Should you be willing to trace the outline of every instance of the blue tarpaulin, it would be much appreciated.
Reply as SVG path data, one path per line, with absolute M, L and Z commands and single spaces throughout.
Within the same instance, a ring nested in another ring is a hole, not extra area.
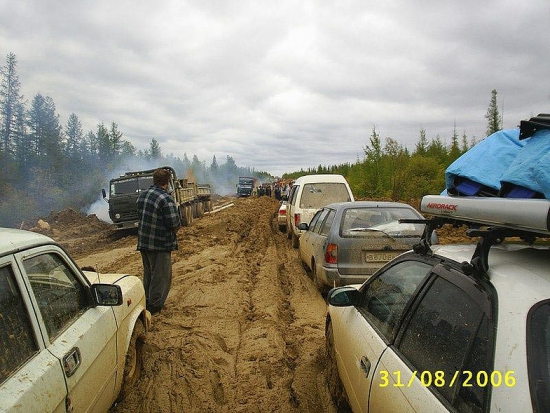
M 491 135 L 470 149 L 449 166 L 445 173 L 446 192 L 450 195 L 477 196 L 495 196 L 521 198 L 539 198 L 544 197 L 550 200 L 550 129 L 540 128 L 524 139 L 520 139 L 520 129 L 512 129 L 499 131 Z
M 477 195 L 477 191 L 483 187 L 496 195 L 500 189 L 502 177 L 527 142 L 519 139 L 519 128 L 499 131 L 487 137 L 457 159 L 445 171 L 445 182 L 448 194 Z

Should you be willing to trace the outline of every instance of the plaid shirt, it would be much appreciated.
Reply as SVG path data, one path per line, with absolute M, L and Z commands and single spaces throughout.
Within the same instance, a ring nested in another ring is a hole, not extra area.
M 177 250 L 178 246 L 176 232 L 181 225 L 177 208 L 173 199 L 169 193 L 163 188 L 159 186 L 153 185 L 147 191 L 142 191 L 137 200 L 137 205 L 139 220 L 137 250 L 160 251 L 168 251 Z

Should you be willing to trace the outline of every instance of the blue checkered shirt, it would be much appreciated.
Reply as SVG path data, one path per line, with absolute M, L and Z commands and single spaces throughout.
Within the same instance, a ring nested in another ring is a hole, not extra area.
M 142 191 L 137 200 L 137 205 L 139 220 L 137 250 L 160 251 L 170 251 L 178 249 L 178 245 L 176 231 L 181 225 L 177 208 L 173 199 L 169 193 L 163 188 L 154 184 L 148 190 Z

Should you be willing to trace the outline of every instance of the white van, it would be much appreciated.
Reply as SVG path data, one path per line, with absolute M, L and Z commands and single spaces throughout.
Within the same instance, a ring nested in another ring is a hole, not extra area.
M 348 183 L 342 175 L 334 174 L 319 174 L 315 175 L 308 175 L 300 177 L 296 180 L 291 190 L 287 207 L 287 234 L 289 239 L 292 239 L 292 246 L 297 249 L 299 245 L 299 238 L 302 231 L 297 228 L 300 223 L 309 223 L 316 211 L 331 203 L 354 201 L 354 198 Z

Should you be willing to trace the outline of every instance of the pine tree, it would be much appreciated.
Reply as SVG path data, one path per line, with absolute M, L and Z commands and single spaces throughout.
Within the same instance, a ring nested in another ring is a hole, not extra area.
M 69 157 L 74 159 L 82 157 L 81 148 L 83 137 L 83 131 L 81 123 L 76 114 L 72 113 L 69 116 L 65 130 L 66 141 L 65 145 L 66 149 L 66 152 Z
M 162 155 L 160 145 L 157 140 L 154 137 L 151 141 L 150 145 L 149 154 L 151 159 L 154 160 L 158 160 L 162 158 Z
M 17 62 L 15 54 L 9 53 L 6 60 L 6 65 L 0 69 L 0 75 L 3 77 L 0 85 L 0 98 L 1 120 L 0 131 L 1 135 L 0 148 L 0 153 L 9 156 L 12 154 L 15 137 L 18 129 L 18 125 L 21 125 L 22 121 L 21 117 L 24 111 L 20 110 L 24 107 L 23 98 L 20 94 L 20 81 L 16 70 Z
M 486 136 L 488 136 L 502 129 L 502 119 L 498 109 L 497 98 L 497 91 L 492 89 L 491 95 L 491 99 L 485 118 L 487 119 L 487 123 Z

